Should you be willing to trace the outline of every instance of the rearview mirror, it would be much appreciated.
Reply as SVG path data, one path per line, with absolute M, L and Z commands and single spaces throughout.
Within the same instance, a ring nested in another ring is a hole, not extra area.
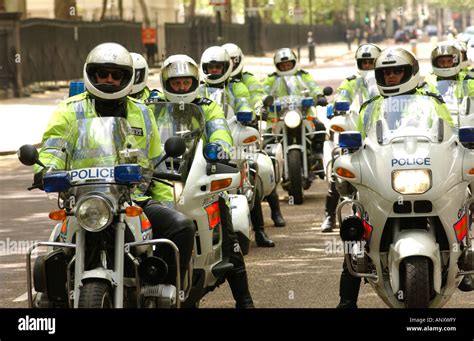
M 17 152 L 17 154 L 19 161 L 23 164 L 27 166 L 31 166 L 39 162 L 39 155 L 37 150 L 34 146 L 30 145 L 23 145 Z
M 184 154 L 184 153 L 186 149 L 186 145 L 184 141 L 181 137 L 173 136 L 168 139 L 165 143 L 164 147 L 165 151 L 167 157 L 178 157 Z
M 326 96 L 330 96 L 333 92 L 333 88 L 329 86 L 325 87 L 323 90 L 323 94 Z

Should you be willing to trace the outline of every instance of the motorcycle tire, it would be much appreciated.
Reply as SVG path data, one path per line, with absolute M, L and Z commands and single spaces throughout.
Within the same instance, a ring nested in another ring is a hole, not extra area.
M 78 308 L 91 308 L 96 309 L 109 308 L 113 308 L 111 290 L 109 283 L 102 280 L 91 280 L 86 282 L 80 291 L 80 294 Z
M 297 205 L 302 205 L 304 200 L 303 189 L 302 164 L 301 163 L 301 151 L 297 149 L 293 149 L 288 152 L 288 157 L 289 179 L 290 184 L 289 187 L 289 193 L 290 199 L 293 198 L 293 203 Z
M 409 257 L 404 260 L 405 268 L 405 285 L 404 300 L 406 308 L 429 308 L 431 288 L 430 271 L 429 267 L 430 263 L 428 258 L 420 256 L 412 256 L 414 257 Z

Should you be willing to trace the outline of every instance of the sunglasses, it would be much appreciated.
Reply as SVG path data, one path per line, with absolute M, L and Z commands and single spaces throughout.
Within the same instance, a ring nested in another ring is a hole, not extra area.
M 397 76 L 402 74 L 406 70 L 402 69 L 386 69 L 382 71 L 385 76 L 388 76 L 392 74 L 397 75 Z
M 96 74 L 97 74 L 98 77 L 104 79 L 111 75 L 114 80 L 120 80 L 122 79 L 124 75 L 123 71 L 117 70 L 113 70 L 99 69 Z

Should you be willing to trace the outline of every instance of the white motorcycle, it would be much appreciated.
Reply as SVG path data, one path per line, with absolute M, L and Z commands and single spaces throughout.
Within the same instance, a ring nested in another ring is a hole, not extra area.
M 437 89 L 439 93 L 443 98 L 455 122 L 458 127 L 474 126 L 474 97 L 464 96 L 462 97 L 457 94 L 461 93 L 463 94 L 468 93 L 467 89 L 461 89 L 456 80 L 442 80 L 437 82 Z M 465 82 L 462 86 L 462 87 L 466 86 Z
M 240 187 L 242 183 L 241 171 L 235 167 L 218 162 L 222 152 L 217 144 L 211 143 L 204 145 L 203 137 L 206 129 L 204 116 L 199 107 L 193 104 L 177 104 L 158 102 L 154 103 L 154 112 L 162 141 L 165 142 L 174 136 L 178 136 L 185 140 L 186 149 L 182 156 L 166 163 L 166 170 L 162 166 L 156 174 L 157 178 L 173 181 L 175 208 L 194 221 L 197 227 L 193 257 L 188 279 L 184 285 L 183 307 L 195 307 L 206 293 L 213 290 L 225 280 L 225 275 L 233 266 L 228 260 L 228 250 L 222 248 L 224 238 L 226 238 L 227 229 L 222 226 L 220 209 L 218 198 L 225 191 L 231 191 Z M 249 236 L 249 212 L 246 198 L 242 195 L 230 197 L 234 230 Z
M 56 155 L 65 161 L 65 171 L 47 171 L 43 177 L 44 191 L 51 194 L 58 193 L 59 210 L 49 213 L 51 219 L 60 221 L 52 231 L 48 242 L 35 243 L 29 250 L 27 256 L 27 279 L 29 307 L 109 308 L 138 307 L 180 307 L 180 301 L 177 297 L 181 289 L 179 265 L 176 279 L 176 286 L 162 283 L 167 273 L 167 265 L 163 259 L 153 256 L 153 245 L 167 244 L 174 252 L 174 261 L 179 264 L 179 250 L 172 241 L 165 239 L 153 239 L 151 225 L 142 209 L 133 203 L 131 194 L 144 193 L 148 188 L 153 171 L 147 158 L 137 146 L 126 119 L 113 117 L 80 119 L 71 126 L 66 141 L 74 141 L 74 145 L 64 141 L 61 149 L 56 149 Z M 38 164 L 43 167 L 33 146 L 25 145 L 18 152 L 19 160 L 26 165 Z M 36 259 L 33 272 L 34 286 L 37 294 L 33 295 L 31 267 L 31 252 L 39 246 L 48 246 L 48 253 Z
M 232 135 L 236 152 L 233 156 L 233 162 L 240 164 L 243 169 L 242 173 L 245 178 L 240 189 L 234 193 L 230 195 L 231 207 L 236 207 L 241 199 L 237 196 L 242 193 L 247 199 L 249 210 L 249 217 L 255 201 L 261 201 L 273 191 L 278 181 L 276 177 L 272 160 L 268 155 L 261 147 L 261 136 L 259 131 L 255 128 L 251 126 L 253 119 L 253 113 L 250 111 L 243 111 L 235 113 L 232 107 L 229 103 L 224 89 L 208 87 L 207 90 L 210 98 L 223 107 L 226 117 L 228 125 Z M 236 232 L 244 254 L 248 254 L 250 243 L 250 236 L 241 232 L 241 226 L 246 225 L 246 221 L 241 220 L 237 217 L 234 218 L 234 209 L 233 212 L 233 219 L 235 219 Z M 272 98 L 268 98 L 267 104 L 271 104 Z
M 474 251 L 469 233 L 471 222 L 469 208 L 473 201 L 468 185 L 474 179 L 474 127 L 460 128 L 459 135 L 435 114 L 436 108 L 429 96 L 410 95 L 386 98 L 381 105 L 380 119 L 373 123 L 367 122 L 367 136 L 362 144 L 360 132 L 342 132 L 339 142 L 341 152 L 334 162 L 334 170 L 340 180 L 349 182 L 357 189 L 356 200 L 344 200 L 337 209 L 341 237 L 347 244 L 345 260 L 349 271 L 353 276 L 366 278 L 381 299 L 390 307 L 424 308 L 441 307 L 447 303 L 464 276 L 474 273 Z M 347 204 L 357 213 L 342 220 L 342 208 Z
M 268 132 L 263 135 L 266 140 L 272 143 L 282 143 L 284 159 L 283 183 L 282 185 L 292 199 L 294 204 L 302 204 L 304 200 L 304 190 L 309 189 L 314 178 L 318 176 L 322 179 L 325 175 L 323 163 L 323 155 L 315 154 L 312 149 L 312 142 L 315 135 L 326 135 L 325 130 L 317 131 L 313 122 L 315 118 L 314 111 L 314 100 L 312 97 L 294 96 L 284 96 L 275 100 L 274 104 L 269 108 L 277 117 L 272 127 L 272 131 Z M 332 92 L 332 88 L 325 88 L 325 95 L 330 95 Z

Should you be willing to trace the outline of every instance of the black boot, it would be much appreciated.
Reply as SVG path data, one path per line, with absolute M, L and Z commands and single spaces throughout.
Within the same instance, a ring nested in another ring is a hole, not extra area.
M 255 234 L 255 238 L 257 246 L 262 247 L 274 247 L 275 243 L 269 239 L 264 230 L 264 223 L 263 214 L 261 206 L 261 202 L 256 201 L 253 208 L 251 212 L 251 219 L 253 227 Z
M 227 275 L 227 280 L 231 289 L 234 299 L 236 303 L 236 308 L 254 308 L 253 301 L 249 289 L 248 284 L 248 280 L 244 260 L 242 255 L 239 251 L 238 253 L 232 252 L 229 261 L 235 266 Z
M 458 290 L 459 289 L 464 292 L 469 292 L 474 290 L 474 284 L 473 282 L 472 275 L 465 275 L 463 279 L 458 286 Z
M 361 279 L 357 277 L 352 276 L 348 271 L 344 261 L 343 270 L 340 280 L 340 301 L 336 308 L 350 308 L 354 309 L 357 308 L 357 301 L 360 287 Z
M 282 227 L 286 226 L 286 223 L 282 215 L 280 208 L 279 198 L 277 193 L 276 188 L 275 188 L 270 195 L 269 194 L 266 198 L 269 204 L 271 211 L 271 217 L 274 222 L 275 227 Z
M 265 229 L 261 227 L 257 229 L 253 229 L 255 230 L 255 237 L 256 243 L 258 247 L 274 247 L 275 245 L 275 243 L 270 239 L 269 239 L 264 230 Z
M 335 228 L 336 222 L 335 213 L 336 215 L 336 210 L 339 200 L 339 194 L 336 188 L 335 179 L 331 178 L 325 204 L 325 218 L 321 226 L 321 232 L 325 233 L 330 232 Z

